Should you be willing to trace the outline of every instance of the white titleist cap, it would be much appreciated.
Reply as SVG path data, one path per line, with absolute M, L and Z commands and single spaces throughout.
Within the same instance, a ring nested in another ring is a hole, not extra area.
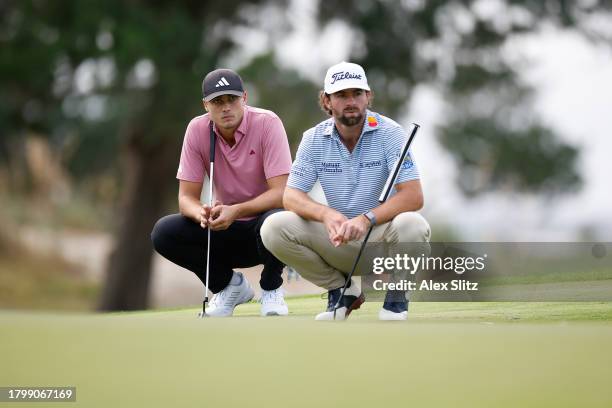
M 346 89 L 356 88 L 370 91 L 366 76 L 363 68 L 358 64 L 346 62 L 341 62 L 329 68 L 326 74 L 324 84 L 324 93 L 331 94 Z

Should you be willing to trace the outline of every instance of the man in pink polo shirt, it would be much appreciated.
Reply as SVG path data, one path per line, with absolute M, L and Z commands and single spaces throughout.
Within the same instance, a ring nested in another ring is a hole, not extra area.
M 264 247 L 260 235 L 260 229 L 266 217 L 282 208 L 282 197 L 292 162 L 288 141 L 282 122 L 275 113 L 246 105 L 247 95 L 239 75 L 230 69 L 218 69 L 207 74 L 202 84 L 204 109 L 209 113 L 193 118 L 188 125 L 184 139 L 177 176 L 179 180 L 179 214 L 168 215 L 157 222 L 151 234 L 152 241 L 156 251 L 171 261 L 195 273 L 205 283 L 207 228 L 211 230 L 209 290 L 215 293 L 206 314 L 217 317 L 231 316 L 235 306 L 253 299 L 253 291 L 247 279 L 234 269 L 264 264 L 259 285 L 262 289 L 261 314 L 265 316 L 288 314 L 281 287 L 283 264 Z M 214 123 L 215 149 L 213 190 L 216 201 L 212 208 L 200 202 L 204 174 L 210 174 L 210 121 Z

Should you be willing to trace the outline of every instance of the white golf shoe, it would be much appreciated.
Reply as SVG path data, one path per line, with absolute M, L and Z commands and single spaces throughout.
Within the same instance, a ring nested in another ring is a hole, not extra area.
M 388 291 L 385 298 L 383 306 L 379 312 L 379 320 L 386 321 L 402 321 L 407 320 L 408 312 L 408 302 L 405 295 L 405 292 L 399 291 Z
M 379 312 L 378 316 L 380 321 L 402 321 L 407 320 L 407 315 L 408 315 L 407 311 L 396 312 L 392 311 L 382 308 Z
M 240 283 L 232 285 L 233 284 L 228 284 L 224 289 L 213 296 L 210 302 L 210 307 L 206 312 L 206 316 L 213 317 L 227 317 L 232 316 L 235 307 L 240 304 L 249 302 L 254 296 L 254 292 L 246 278 L 239 272 L 234 272 L 241 277 Z
M 340 306 L 336 311 L 335 320 L 346 320 L 353 310 L 359 309 L 364 302 L 365 298 L 361 290 L 353 280 L 351 280 L 351 284 L 347 289 L 343 298 Z M 334 320 L 334 308 L 341 296 L 342 288 L 332 290 L 328 291 L 328 305 L 326 311 L 318 314 L 314 319 L 318 321 Z
M 286 303 L 284 299 L 284 294 L 282 289 L 280 287 L 274 290 L 262 290 L 261 299 L 260 298 L 261 308 L 261 316 L 284 316 L 288 315 L 288 308 Z

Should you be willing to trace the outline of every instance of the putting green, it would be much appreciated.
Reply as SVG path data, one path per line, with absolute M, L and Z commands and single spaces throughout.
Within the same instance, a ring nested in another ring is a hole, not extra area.
M 257 304 L 240 305 L 233 319 L 196 319 L 197 309 L 97 315 L 62 315 L 0 311 L 0 386 L 77 386 L 77 402 L 50 406 L 87 407 L 325 407 L 330 406 L 375 407 L 381 406 L 520 407 L 612 406 L 612 391 L 609 385 L 612 368 L 612 303 L 414 303 L 408 322 L 378 322 L 375 317 L 380 304 L 368 303 L 346 322 L 314 322 L 312 317 L 325 303 L 319 298 L 290 299 L 291 317 L 259 318 Z M 0 407 L 9 406 L 23 407 L 29 405 L 0 403 Z

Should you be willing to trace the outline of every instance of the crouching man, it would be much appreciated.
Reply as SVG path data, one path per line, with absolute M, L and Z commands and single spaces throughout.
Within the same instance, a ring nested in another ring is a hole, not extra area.
M 206 255 L 209 228 L 211 237 L 209 288 L 214 294 L 206 315 L 216 317 L 227 317 L 232 315 L 236 306 L 251 300 L 255 293 L 246 277 L 233 269 L 264 264 L 260 282 L 261 290 L 261 314 L 265 316 L 289 314 L 281 288 L 283 264 L 265 249 L 261 242 L 260 229 L 264 220 L 281 207 L 282 197 L 291 164 L 291 155 L 284 127 L 278 116 L 270 111 L 249 106 L 241 77 L 236 72 L 226 69 L 218 69 L 208 73 L 203 82 L 203 106 L 207 113 L 191 120 L 186 130 L 177 176 L 179 180 L 179 213 L 161 218 L 154 227 L 151 237 L 155 250 L 167 259 L 193 272 L 205 285 Z M 216 149 L 212 182 L 217 200 L 212 208 L 200 202 L 204 174 L 210 175 L 210 127 L 211 123 Z
M 369 241 L 395 244 L 405 242 L 428 242 L 430 235 L 430 227 L 424 218 L 416 212 L 424 205 L 418 170 L 410 151 L 397 177 L 395 187 L 396 193 L 381 205 L 378 200 L 388 176 L 393 169 L 407 136 L 401 126 L 392 120 L 368 109 L 372 96 L 363 67 L 356 64 L 343 62 L 329 68 L 324 81 L 324 90 L 320 92 L 320 106 L 331 117 L 305 132 L 293 163 L 283 198 L 283 205 L 288 211 L 275 213 L 266 219 L 261 230 L 262 241 L 268 250 L 282 262 L 292 267 L 306 279 L 328 291 L 328 306 L 326 311 L 317 315 L 316 320 L 333 320 L 333 311 L 368 228 L 374 225 Z M 406 320 L 408 305 L 404 292 L 390 292 L 386 294 L 383 307 L 379 314 L 380 320 Z M 351 281 L 335 319 L 346 319 L 353 310 L 358 309 L 365 299 L 357 283 Z M 329 206 L 316 202 L 307 195 L 319 179 Z

